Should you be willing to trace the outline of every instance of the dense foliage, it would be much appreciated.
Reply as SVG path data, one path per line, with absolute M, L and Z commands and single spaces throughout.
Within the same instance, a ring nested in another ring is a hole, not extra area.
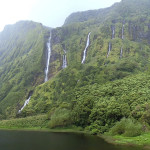
M 20 107 L 23 103 L 22 99 L 26 97 L 29 92 L 33 90 L 33 94 L 29 103 L 21 113 L 16 117 L 22 117 L 33 116 L 39 114 L 47 113 L 50 120 L 48 126 L 51 128 L 69 126 L 79 126 L 95 134 L 110 131 L 111 134 L 122 134 L 128 136 L 135 136 L 141 134 L 140 129 L 144 132 L 150 124 L 150 73 L 149 69 L 150 51 L 150 13 L 149 9 L 150 5 L 149 0 L 122 0 L 122 2 L 116 4 L 109 8 L 84 12 L 75 13 L 68 17 L 63 27 L 56 28 L 51 31 L 51 44 L 52 52 L 51 56 L 49 77 L 51 77 L 49 81 L 40 85 L 37 84 L 42 83 L 44 72 L 44 48 L 49 32 L 39 24 L 29 27 L 29 32 L 18 31 L 18 26 L 16 37 L 12 39 L 10 43 L 5 41 L 5 29 L 0 35 L 5 42 L 0 43 L 0 76 L 0 96 L 2 112 L 2 117 L 7 116 L 12 117 L 16 116 L 16 113 L 17 103 Z M 85 63 L 81 64 L 84 49 L 86 44 L 88 32 L 91 32 L 90 39 L 90 44 L 87 50 L 87 54 Z M 63 56 L 66 50 L 67 60 L 67 68 L 62 70 Z M 27 36 L 24 44 L 22 48 L 22 42 L 18 41 L 22 39 L 22 35 Z M 1 49 L 6 44 L 7 52 Z M 6 58 L 10 50 L 11 53 Z M 15 35 L 13 31 L 12 36 Z M 16 87 L 12 85 L 17 84 Z M 133 128 L 136 124 L 136 128 Z
M 48 29 L 44 27 L 40 24 L 29 21 L 21 21 L 14 25 L 10 25 L 6 26 L 4 30 L 0 34 L 0 112 L 2 113 L 0 118 L 11 117 L 15 117 L 18 110 L 23 103 L 24 100 L 28 98 L 29 93 L 34 89 L 34 86 L 39 84 L 43 81 L 44 77 L 45 57 L 45 45 L 47 38 Z
M 67 83 L 58 81 L 58 82 L 54 81 L 39 86 L 36 90 L 32 97 L 31 102 L 23 111 L 22 115 L 28 115 L 30 111 L 30 115 L 35 115 L 33 114 L 48 112 L 50 120 L 50 127 L 64 126 L 73 125 L 84 127 L 94 133 L 102 133 L 108 131 L 116 122 L 120 120 L 124 117 L 129 118 L 133 118 L 139 121 L 144 125 L 150 125 L 150 118 L 149 113 L 150 109 L 150 77 L 149 73 L 143 73 L 136 75 L 132 75 L 128 77 L 114 81 L 108 82 L 104 84 L 99 84 L 95 83 L 93 84 L 80 87 L 80 81 L 76 82 L 76 84 Z M 72 76 L 60 76 L 59 78 L 65 78 L 69 81 Z M 58 85 L 60 91 L 55 91 Z M 50 89 L 47 87 L 51 87 L 51 91 L 47 89 Z
M 15 128 L 32 128 L 30 129 L 39 128 L 37 129 L 42 128 L 46 128 L 48 125 L 49 120 L 48 119 L 46 115 L 38 115 L 40 116 L 35 116 L 23 118 L 16 119 L 4 120 L 0 122 L 0 128 L 9 128 L 7 129 L 12 128 L 12 129 Z
M 137 136 L 141 135 L 142 131 L 142 125 L 138 122 L 136 120 L 123 118 L 120 122 L 117 122 L 115 126 L 111 128 L 110 133 L 113 135 L 121 135 L 123 134 L 124 136 L 131 137 Z

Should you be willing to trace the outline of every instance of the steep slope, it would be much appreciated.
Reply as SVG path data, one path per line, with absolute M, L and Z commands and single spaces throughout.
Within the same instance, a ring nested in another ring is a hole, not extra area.
M 149 116 L 145 116 L 146 112 L 150 110 L 145 108 L 147 106 L 149 107 L 149 91 L 148 89 L 150 83 L 146 81 L 149 80 L 149 71 L 150 49 L 150 19 L 149 0 L 123 0 L 123 1 L 114 5 L 110 8 L 79 13 L 75 13 L 68 17 L 63 27 L 57 28 L 52 30 L 52 37 L 51 41 L 53 62 L 50 63 L 51 68 L 56 76 L 46 83 L 41 85 L 36 88 L 32 96 L 29 104 L 20 115 L 23 116 L 34 115 L 44 113 L 48 113 L 51 120 L 50 123 L 50 127 L 64 126 L 72 124 L 88 128 L 90 130 L 97 129 L 97 132 L 105 132 L 123 117 L 131 117 L 144 121 L 149 124 L 148 120 Z M 66 68 L 59 72 L 63 65 L 64 55 L 66 55 L 67 63 L 67 68 Z M 136 115 L 138 107 L 144 108 L 141 115 Z M 86 55 L 84 63 L 82 63 L 85 48 L 86 50 Z M 139 88 L 142 89 L 136 93 Z M 142 75 L 141 72 L 145 72 Z
M 143 1 L 137 0 L 123 0 L 119 3 L 116 3 L 110 7 L 108 8 L 101 9 L 95 10 L 91 10 L 82 12 L 78 12 L 74 13 L 67 17 L 65 21 L 64 26 L 75 23 L 87 22 L 87 21 L 91 20 L 92 23 L 94 20 L 94 24 L 97 23 L 102 23 L 107 20 L 115 19 L 130 18 L 136 17 L 137 19 L 140 15 L 142 17 L 146 16 L 149 17 L 149 7 L 150 5 L 148 0 L 141 0 Z
M 142 55 L 147 55 L 145 51 L 149 50 L 150 36 L 150 20 L 149 13 L 150 15 L 149 6 L 150 5 L 148 0 L 138 1 L 131 1 L 125 0 L 116 4 L 109 8 L 84 12 L 76 13 L 71 15 L 67 18 L 63 27 L 61 28 L 54 29 L 53 34 L 53 47 L 59 47 L 60 51 L 65 48 L 68 53 L 68 64 L 76 63 L 80 63 L 86 42 L 87 37 L 89 32 L 91 32 L 90 41 L 90 45 L 87 54 L 86 63 L 97 63 L 98 60 L 103 60 L 104 65 L 109 63 L 107 62 L 114 63 L 120 60 L 120 53 L 123 58 L 131 56 L 136 59 Z M 109 51 L 111 51 L 107 60 L 108 51 Z M 87 19 L 82 19 L 85 15 Z M 122 55 L 120 52 L 122 48 Z
M 23 112 L 29 114 L 44 113 L 49 111 L 53 106 L 57 106 L 64 101 L 68 102 L 72 100 L 72 95 L 74 95 L 74 88 L 79 88 L 87 85 L 91 85 L 96 83 L 101 85 L 107 82 L 112 81 L 117 79 L 121 79 L 127 76 L 145 71 L 149 68 L 150 50 L 150 45 L 149 47 L 150 39 L 149 40 L 150 35 L 149 0 L 136 1 L 134 0 L 124 0 L 121 2 L 116 4 L 109 8 L 78 13 L 74 13 L 67 18 L 63 27 L 57 28 L 52 30 L 52 37 L 51 41 L 52 49 L 52 53 L 53 62 L 50 63 L 51 71 L 52 69 L 55 75 L 62 68 L 63 64 L 63 59 L 64 53 L 66 56 L 68 67 L 59 73 L 58 76 L 47 83 L 38 87 L 36 89 L 29 105 Z M 85 48 L 88 40 L 89 40 L 89 44 L 87 48 L 86 53 L 85 63 L 81 65 L 83 57 Z M 45 91 L 45 94 L 40 91 L 41 90 Z M 41 92 L 45 95 L 40 95 Z M 89 32 L 91 34 L 88 36 Z
M 28 98 L 30 95 L 30 91 L 33 92 L 29 103 L 17 117 L 22 117 L 39 114 L 48 113 L 50 119 L 50 127 L 74 125 L 85 127 L 89 130 L 96 130 L 96 132 L 103 132 L 107 131 L 118 121 L 123 117 L 132 117 L 138 120 L 142 120 L 149 124 L 149 116 L 145 115 L 149 109 L 149 82 L 146 81 L 149 80 L 150 40 L 150 5 L 149 0 L 122 0 L 122 2 L 114 4 L 111 8 L 74 13 L 66 19 L 64 26 L 51 30 L 51 39 L 50 41 L 51 47 L 50 68 L 48 77 L 51 78 L 49 81 L 38 86 L 37 85 L 43 82 L 44 76 L 45 52 L 41 46 L 41 53 L 37 55 L 33 53 L 32 57 L 23 57 L 20 61 L 24 58 L 29 58 L 28 62 L 33 61 L 40 63 L 42 65 L 36 65 L 39 72 L 33 73 L 33 78 L 27 82 L 22 87 L 17 84 L 17 88 L 11 86 L 7 83 L 8 88 L 2 85 L 3 92 L 1 92 L 1 95 L 8 91 L 12 94 L 2 98 L 1 103 L 3 107 L 2 112 L 7 115 L 9 113 L 13 114 L 13 116 L 17 113 L 16 104 L 18 104 L 18 111 L 23 103 L 22 99 Z M 49 33 L 46 28 L 41 36 L 39 44 L 43 41 L 44 46 L 49 37 Z M 12 83 L 16 81 L 19 83 L 25 78 L 16 79 L 11 81 L 6 74 L 2 73 L 4 80 L 6 78 L 8 82 Z M 141 110 L 141 116 L 137 113 L 139 107 Z M 8 100 L 13 106 L 12 108 L 7 104 Z M 23 94 L 18 93 L 18 87 L 22 93 Z M 1 55 L 6 54 L 0 51 Z M 37 39 L 37 34 L 33 39 Z M 37 62 L 34 58 L 38 58 Z M 2 67 L 4 64 L 2 59 L 2 61 Z M 24 65 L 25 61 L 20 65 Z M 18 98 L 21 94 L 22 98 Z M 6 69 L 7 73 L 10 70 Z M 27 70 L 22 75 L 26 74 Z M 40 75 L 37 77 L 34 75 Z
M 20 108 L 25 99 L 27 99 L 29 94 L 31 94 L 35 86 L 43 82 L 44 78 L 44 72 L 46 61 L 45 63 L 46 51 L 46 44 L 49 34 L 49 29 L 42 26 L 42 24 L 29 21 L 22 21 L 12 25 L 6 26 L 4 30 L 0 34 L 0 109 L 2 114 L 6 116 L 16 116 L 19 106 Z

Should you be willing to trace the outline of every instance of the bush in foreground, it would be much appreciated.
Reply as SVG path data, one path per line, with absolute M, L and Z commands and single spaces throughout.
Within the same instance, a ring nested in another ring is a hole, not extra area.
M 49 127 L 51 128 L 60 127 L 64 127 L 68 125 L 70 125 L 71 121 L 70 116 L 70 112 L 71 114 L 70 110 L 64 109 L 66 108 L 61 109 L 57 108 L 51 116 L 50 119 Z
M 123 119 L 115 124 L 116 125 L 112 127 L 109 132 L 111 135 L 123 135 L 128 137 L 132 137 L 141 135 L 142 131 L 142 127 L 141 123 L 140 123 L 133 119 L 127 118 L 123 118 Z

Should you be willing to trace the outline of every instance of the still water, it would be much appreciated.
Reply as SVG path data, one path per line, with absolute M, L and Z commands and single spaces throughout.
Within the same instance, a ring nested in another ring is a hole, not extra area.
M 0 131 L 0 150 L 141 150 L 140 148 L 136 148 L 131 146 L 130 147 L 120 146 L 115 146 L 107 143 L 102 139 L 99 138 L 95 136 L 91 136 L 83 134 L 65 133 L 56 133 L 46 132 L 26 131 Z

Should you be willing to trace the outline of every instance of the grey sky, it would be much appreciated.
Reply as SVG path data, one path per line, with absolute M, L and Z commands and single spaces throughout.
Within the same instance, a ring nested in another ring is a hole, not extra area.
M 108 7 L 117 2 L 122 1 L 120 0 L 12 0 L 14 1 L 8 0 L 0 0 L 0 20 L 1 18 L 0 25 L 0 31 L 3 29 L 4 25 L 8 24 L 12 24 L 20 20 L 32 20 L 38 22 L 40 22 L 45 25 L 51 27 L 57 27 L 63 25 L 64 21 L 68 15 L 69 15 L 74 12 L 95 9 L 103 8 Z

